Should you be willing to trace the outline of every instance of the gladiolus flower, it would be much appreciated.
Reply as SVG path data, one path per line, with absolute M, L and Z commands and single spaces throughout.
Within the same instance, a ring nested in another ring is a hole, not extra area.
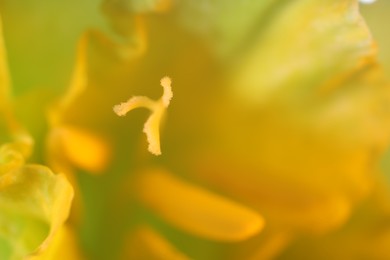
M 7 259 L 159 259 L 357 259 L 388 259 L 390 239 L 390 198 L 380 163 L 389 145 L 390 129 L 390 86 L 376 57 L 376 47 L 369 30 L 360 14 L 358 0 L 246 1 L 103 0 L 98 13 L 88 1 L 81 3 L 64 2 L 48 5 L 33 4 L 29 7 L 8 1 L 0 6 L 5 30 L 0 56 L 0 195 L 0 259 Z M 74 53 L 74 66 L 70 66 L 69 53 Z M 56 8 L 63 9 L 66 16 L 62 17 Z M 25 67 L 30 57 L 35 62 Z

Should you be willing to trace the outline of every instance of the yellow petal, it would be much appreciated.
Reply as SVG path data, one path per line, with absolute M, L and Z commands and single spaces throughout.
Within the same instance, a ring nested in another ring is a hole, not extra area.
M 53 118 L 49 118 L 52 124 L 56 124 L 59 119 L 58 117 L 61 116 L 63 111 L 69 106 L 72 101 L 76 98 L 84 91 L 87 86 L 88 82 L 87 73 L 87 49 L 89 41 L 89 34 L 85 32 L 79 40 L 77 48 L 76 59 L 72 77 L 67 91 L 63 96 L 58 105 L 58 111 L 54 111 L 59 114 L 53 113 L 48 114 Z
M 62 225 L 68 216 L 72 198 L 73 198 L 73 189 L 63 175 L 54 175 L 48 168 L 38 165 L 21 165 L 18 163 L 0 175 L 0 209 L 1 213 L 0 218 L 0 248 L 5 249 L 0 251 L 0 259 L 18 258 L 38 252 L 46 247 L 56 232 Z M 0 157 L 4 158 L 4 154 L 0 154 Z M 16 160 L 18 158 L 13 155 Z
M 0 147 L 0 189 L 1 189 L 7 185 L 8 181 L 5 182 L 5 179 L 9 179 L 9 181 L 13 181 L 11 177 L 5 177 L 8 176 L 6 175 L 11 176 L 12 172 L 21 167 L 24 163 L 24 157 L 19 152 L 14 150 L 11 144 L 7 144 Z
M 177 179 L 171 175 L 162 171 L 150 171 L 141 176 L 139 188 L 139 195 L 141 200 L 169 223 L 190 233 L 211 240 L 231 242 L 244 240 L 260 232 L 264 225 L 264 220 L 259 214 L 244 206 L 190 184 Z
M 125 253 L 124 259 L 158 259 L 165 260 L 163 259 L 178 260 L 184 260 L 189 258 L 179 251 L 172 245 L 163 236 L 152 229 L 148 227 L 141 227 L 133 234 L 131 234 L 126 244 Z
M 19 143 L 21 150 L 26 157 L 30 154 L 32 146 L 32 140 L 26 132 L 20 125 L 15 118 L 14 113 L 11 102 L 11 85 L 8 67 L 7 62 L 7 55 L 6 48 L 3 35 L 1 16 L 0 17 L 0 135 L 2 134 L 1 130 L 2 122 L 3 120 L 6 128 L 7 135 L 12 135 L 13 139 Z M 4 141 L 6 140 L 2 140 L 3 136 L 0 136 L 0 142 Z
M 289 235 L 285 233 L 279 232 L 280 233 L 277 232 L 268 236 L 267 236 L 265 240 L 261 241 L 262 243 L 258 245 L 256 250 L 252 254 L 249 259 L 253 260 L 264 259 L 275 259 L 278 254 L 280 254 L 281 251 L 285 249 L 292 239 L 291 240 L 291 235 Z
M 63 149 L 64 154 L 67 160 L 73 165 L 91 173 L 99 173 L 105 170 L 110 158 L 111 149 L 107 141 L 103 137 L 79 127 L 63 126 L 55 129 L 53 134 L 58 138 L 59 149 Z
M 390 227 L 389 218 L 390 214 L 389 207 L 390 203 L 388 190 L 384 193 L 381 187 L 376 187 L 379 193 L 369 198 L 356 210 L 348 223 L 336 231 L 324 236 L 318 236 L 302 237 L 288 247 L 280 259 L 374 259 L 390 259 L 390 253 L 389 249 L 390 241 Z M 385 201 L 386 205 L 381 204 Z M 382 197 L 384 195 L 387 197 Z
M 4 39 L 2 30 L 1 17 L 0 18 L 0 110 L 1 112 L 1 108 L 8 104 L 10 95 L 10 81 L 8 68 L 7 61 L 7 57 Z
M 275 172 L 271 176 L 263 172 L 259 172 L 248 166 L 250 163 L 237 165 L 230 163 L 233 159 L 218 163 L 215 156 L 214 163 L 208 159 L 198 165 L 204 165 L 197 170 L 197 177 L 212 186 L 217 187 L 228 194 L 233 194 L 242 201 L 244 201 L 256 209 L 260 210 L 269 220 L 269 224 L 281 227 L 287 227 L 291 230 L 313 234 L 323 234 L 336 229 L 346 223 L 351 214 L 354 204 L 347 195 L 337 189 L 331 190 L 326 183 L 321 186 L 313 182 L 306 183 L 302 181 L 292 181 L 284 182 L 282 178 L 275 180 L 274 177 L 279 173 Z
M 27 258 L 30 260 L 43 260 L 64 259 L 68 259 L 75 260 L 82 259 L 78 246 L 76 242 L 76 237 L 74 233 L 69 226 L 62 226 L 58 231 L 53 238 L 53 240 L 50 244 L 47 249 L 40 254 Z

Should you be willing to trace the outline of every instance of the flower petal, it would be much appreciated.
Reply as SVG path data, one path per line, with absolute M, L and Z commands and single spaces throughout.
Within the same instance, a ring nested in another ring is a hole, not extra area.
M 1 112 L 4 107 L 4 106 L 8 104 L 9 106 L 10 90 L 10 81 L 8 68 L 7 59 L 6 49 L 3 34 L 2 24 L 1 17 L 0 18 L 0 110 Z
M 48 141 L 49 142 L 48 146 L 54 149 L 60 149 L 64 158 L 69 162 L 69 164 L 87 171 L 91 173 L 102 173 L 106 168 L 111 157 L 111 148 L 107 141 L 102 137 L 89 131 L 79 127 L 63 126 L 54 129 Z M 55 150 L 50 152 L 55 153 Z
M 43 260 L 64 259 L 70 259 L 75 260 L 82 259 L 77 243 L 76 239 L 76 235 L 71 228 L 67 226 L 62 226 L 58 231 L 53 238 L 53 240 L 45 251 L 42 252 L 42 254 L 35 255 L 29 258 L 29 260 Z
M 163 171 L 153 171 L 142 174 L 139 189 L 139 196 L 141 200 L 169 223 L 190 233 L 211 240 L 231 242 L 244 240 L 260 232 L 264 225 L 264 220 L 259 214 L 244 206 L 190 184 L 184 182 Z
M 0 174 L 0 209 L 2 213 L 0 216 L 0 248 L 5 249 L 0 251 L 0 258 L 5 259 L 21 258 L 39 251 L 45 248 L 58 229 L 62 226 L 68 215 L 73 194 L 73 189 L 63 175 L 54 175 L 48 168 L 38 165 L 22 165 L 20 162 L 9 167 L 3 168 Z M 9 151 L 2 149 L 0 155 L 1 158 L 0 163 L 4 166 L 4 156 L 8 157 L 8 163 L 19 162 L 17 150 L 11 153 Z
M 277 16 L 264 33 L 254 37 L 252 48 L 248 48 L 241 58 L 241 62 L 238 64 L 232 84 L 235 94 L 250 104 L 261 104 L 275 98 L 289 97 L 293 98 L 297 96 L 304 98 L 307 93 L 316 92 L 325 89 L 335 89 L 344 83 L 340 80 L 334 80 L 338 78 L 350 78 L 349 76 L 362 68 L 373 63 L 376 50 L 369 31 L 359 13 L 357 1 L 343 0 L 326 0 L 316 1 L 305 0 L 287 4 L 282 16 Z M 285 44 L 285 39 L 294 39 L 289 44 Z
M 127 242 L 126 241 L 125 255 L 123 259 L 164 259 L 181 260 L 190 259 L 187 257 L 172 245 L 162 235 L 158 233 L 150 227 L 143 226 L 138 228 L 134 234 L 131 234 Z

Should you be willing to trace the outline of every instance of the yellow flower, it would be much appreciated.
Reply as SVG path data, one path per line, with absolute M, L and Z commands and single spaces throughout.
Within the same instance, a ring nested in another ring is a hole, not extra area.
M 369 259 L 385 259 L 390 257 L 386 247 L 390 242 L 389 197 L 379 169 L 379 160 L 388 146 L 390 129 L 390 88 L 376 60 L 376 50 L 369 31 L 359 13 L 357 0 L 246 1 L 180 1 L 104 0 L 101 9 L 110 25 L 110 30 L 85 29 L 77 44 L 72 37 L 66 38 L 69 46 L 77 45 L 75 63 L 68 86 L 54 99 L 43 93 L 20 96 L 14 101 L 4 101 L 3 111 L 9 110 L 13 103 L 19 118 L 12 121 L 25 126 L 32 134 L 37 143 L 32 159 L 66 175 L 76 192 L 69 223 L 50 233 L 52 244 L 37 258 L 56 259 L 66 247 L 72 259 L 82 255 L 89 259 L 292 259 L 310 258 L 352 259 L 362 256 Z M 68 72 L 58 73 L 58 80 L 49 76 L 47 82 L 64 84 L 62 76 L 71 74 L 59 60 L 57 66 Z M 10 25 L 18 14 L 11 5 L 3 10 L 5 18 L 8 10 Z M 113 109 L 120 116 L 135 108 L 144 107 L 151 111 L 134 110 L 123 118 L 113 114 Z M 78 32 L 84 25 L 75 25 L 69 20 L 69 28 Z M 161 81 L 164 90 L 162 98 L 158 82 L 167 74 L 170 78 Z M 10 47 L 19 38 L 10 32 Z M 31 105 L 39 102 L 41 110 Z M 27 250 L 16 253 L 26 256 Z M 40 26 L 31 24 L 32 31 Z M 49 198 L 62 195 L 55 192 Z M 9 122 L 6 112 L 3 121 Z

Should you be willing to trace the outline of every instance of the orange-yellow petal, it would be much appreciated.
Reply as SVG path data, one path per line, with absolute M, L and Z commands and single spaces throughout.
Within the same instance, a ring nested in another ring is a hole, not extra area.
M 184 260 L 189 258 L 179 251 L 165 239 L 162 235 L 158 233 L 154 230 L 149 227 L 140 227 L 135 233 L 130 236 L 126 244 L 125 253 L 124 259 L 158 259 L 165 260 L 163 259 L 178 260 Z
M 58 230 L 63 224 L 68 216 L 73 195 L 73 190 L 71 186 L 64 176 L 54 174 L 46 167 L 39 165 L 24 165 L 24 161 L 20 156 L 17 151 L 12 151 L 12 146 L 3 146 L 0 150 L 0 165 L 8 166 L 1 168 L 0 179 L 0 259 L 17 259 L 34 253 L 38 253 L 47 247 Z
M 52 242 L 49 245 L 47 249 L 40 254 L 30 257 L 29 260 L 42 260 L 65 259 L 70 259 L 75 260 L 82 259 L 76 240 L 74 232 L 67 226 L 62 226 L 58 231 L 53 238 Z
M 168 173 L 160 170 L 157 170 L 148 172 L 141 176 L 138 193 L 141 200 L 164 219 L 175 227 L 180 228 L 190 233 L 210 240 L 231 242 L 244 240 L 260 232 L 264 225 L 264 220 L 258 213 L 244 206 L 198 187 L 177 179 Z
M 104 138 L 94 133 L 78 127 L 64 126 L 55 130 L 60 142 L 59 144 L 64 153 L 66 158 L 75 166 L 92 173 L 100 173 L 105 169 L 109 161 L 111 150 L 109 145 Z
M 10 94 L 10 81 L 7 62 L 7 58 L 5 44 L 2 31 L 2 25 L 0 20 L 0 112 L 2 107 L 8 103 L 8 99 Z

